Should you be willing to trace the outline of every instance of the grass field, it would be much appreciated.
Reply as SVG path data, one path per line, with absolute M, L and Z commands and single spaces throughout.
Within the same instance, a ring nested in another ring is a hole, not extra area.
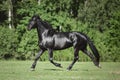
M 120 80 L 120 64 L 119 62 L 113 63 L 115 62 L 103 62 L 101 63 L 102 67 L 102 69 L 100 69 L 94 66 L 92 62 L 78 62 L 76 63 L 71 71 L 68 71 L 66 70 L 67 66 L 72 62 L 60 62 L 63 66 L 63 68 L 58 68 L 53 66 L 51 63 L 47 62 L 38 62 L 37 66 L 35 71 L 30 71 L 30 67 L 33 61 L 0 61 L 0 80 Z

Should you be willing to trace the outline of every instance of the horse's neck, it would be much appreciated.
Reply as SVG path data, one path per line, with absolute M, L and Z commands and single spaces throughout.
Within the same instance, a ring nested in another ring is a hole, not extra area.
M 38 20 L 37 23 L 37 29 L 39 41 L 43 40 L 42 39 L 42 33 L 46 30 L 41 22 Z
M 46 28 L 51 29 L 53 29 L 51 25 L 47 22 L 43 21 L 43 22 L 46 27 Z

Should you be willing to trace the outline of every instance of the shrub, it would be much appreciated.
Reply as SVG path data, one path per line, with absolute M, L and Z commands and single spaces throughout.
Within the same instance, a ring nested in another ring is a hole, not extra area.
M 0 59 L 5 58 L 3 59 L 8 59 L 14 57 L 15 55 L 16 50 L 18 45 L 17 35 L 15 31 L 15 30 L 3 27 L 0 27 Z

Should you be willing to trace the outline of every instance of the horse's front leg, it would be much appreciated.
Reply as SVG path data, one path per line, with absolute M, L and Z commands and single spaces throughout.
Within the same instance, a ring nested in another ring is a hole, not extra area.
M 31 70 L 34 71 L 36 66 L 36 64 L 38 60 L 45 50 L 40 50 L 38 54 L 37 54 L 33 63 L 31 67 Z
M 52 49 L 48 49 L 49 59 L 50 62 L 57 67 L 58 67 L 62 68 L 61 64 L 57 63 L 56 64 L 53 60 L 53 50 Z

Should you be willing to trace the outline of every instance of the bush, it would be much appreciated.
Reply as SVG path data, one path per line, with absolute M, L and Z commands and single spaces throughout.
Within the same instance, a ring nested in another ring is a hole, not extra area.
M 31 59 L 32 55 L 33 55 L 37 52 L 39 47 L 38 46 L 38 39 L 36 30 L 31 30 L 33 31 L 28 31 L 25 33 L 23 35 L 19 44 L 17 51 L 18 55 L 15 57 L 18 59 L 23 59 L 21 60 L 25 59 L 23 60 L 27 59 Z
M 0 27 L 0 59 L 5 58 L 3 59 L 8 59 L 14 57 L 15 55 L 16 50 L 18 45 L 17 35 L 15 31 L 15 30 L 3 27 Z

